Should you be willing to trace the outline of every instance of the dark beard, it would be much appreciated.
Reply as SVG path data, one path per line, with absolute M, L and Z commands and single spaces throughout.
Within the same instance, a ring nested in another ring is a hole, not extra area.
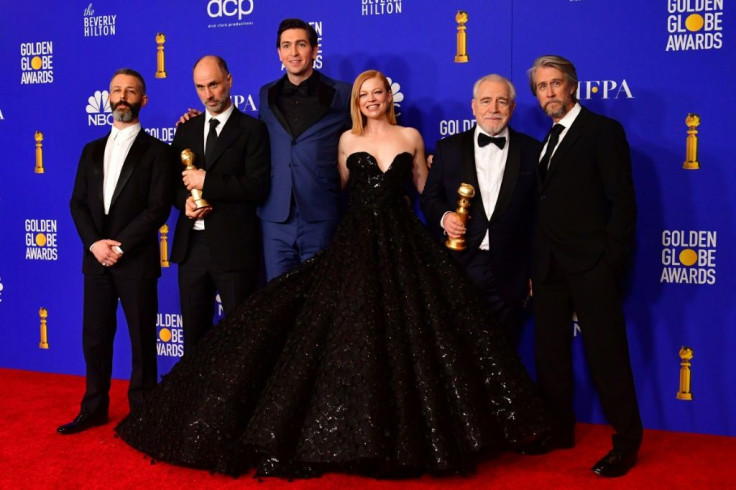
M 111 107 L 113 111 L 113 115 L 115 120 L 121 122 L 130 122 L 138 118 L 141 107 L 141 103 L 128 103 L 121 100 L 116 103 L 111 103 Z M 124 109 L 120 111 L 116 110 L 122 105 L 128 108 L 127 112 Z

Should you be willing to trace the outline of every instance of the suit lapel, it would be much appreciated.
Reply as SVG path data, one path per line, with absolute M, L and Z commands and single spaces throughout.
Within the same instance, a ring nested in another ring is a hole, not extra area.
M 111 210 L 116 200 L 121 193 L 130 177 L 137 164 L 141 161 L 142 157 L 149 145 L 148 136 L 142 128 L 136 137 L 129 151 L 122 168 L 111 201 L 110 208 Z
M 110 133 L 108 133 L 106 137 L 100 140 L 93 150 L 92 172 L 94 179 L 94 186 L 97 191 L 97 197 L 101 205 L 104 205 L 104 155 L 106 146 Z
M 560 164 L 565 158 L 565 154 L 575 143 L 581 134 L 581 129 L 587 124 L 589 114 L 587 110 L 583 107 L 571 126 L 558 146 L 551 159 L 545 182 L 549 181 L 552 176 Z
M 291 130 L 284 115 L 279 108 L 276 101 L 278 93 L 279 93 L 284 82 L 286 75 L 278 80 L 268 89 L 268 105 L 274 116 L 289 135 L 291 135 Z
M 521 150 L 520 145 L 515 144 L 515 132 L 509 127 L 509 145 L 507 159 L 496 205 L 491 217 L 491 221 L 503 215 L 511 200 L 516 186 L 519 174 L 521 162 Z
M 329 111 L 335 99 L 336 89 L 332 86 L 326 83 L 320 74 L 319 92 L 318 96 L 319 102 L 319 111 L 317 112 L 310 118 L 309 125 L 305 131 L 296 138 L 298 140 L 308 137 L 315 132 L 321 131 L 322 129 L 318 123 Z
M 219 158 L 223 153 L 239 135 L 239 131 L 242 113 L 235 107 L 232 112 L 225 125 L 222 129 L 216 141 L 212 162 L 207 162 L 207 169 L 210 170 L 217 164 Z
M 194 147 L 189 149 L 192 151 L 202 160 L 198 161 L 194 160 L 194 165 L 198 168 L 204 168 L 206 163 L 204 160 L 204 129 L 206 117 L 204 113 L 202 115 L 194 119 L 194 123 L 192 129 L 194 132 L 194 137 L 189 140 L 194 142 Z
M 477 176 L 474 148 L 474 142 L 475 130 L 471 129 L 465 133 L 462 145 L 462 164 L 463 166 L 461 183 L 467 183 L 473 186 L 475 190 L 475 196 L 472 201 L 472 206 L 480 211 L 472 214 L 479 214 L 486 220 L 486 214 L 481 195 L 479 183 Z

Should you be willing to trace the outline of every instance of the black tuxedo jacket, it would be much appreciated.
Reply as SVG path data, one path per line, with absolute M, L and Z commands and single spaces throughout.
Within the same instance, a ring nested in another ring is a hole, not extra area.
M 256 119 L 246 115 L 235 108 L 218 136 L 213 161 L 207 165 L 203 196 L 213 207 L 213 211 L 205 217 L 205 235 L 219 268 L 224 271 L 238 270 L 256 267 L 261 258 L 258 220 L 256 216 L 256 207 L 268 194 L 271 180 L 269 138 L 265 125 Z M 188 218 L 183 211 L 186 200 L 190 193 L 182 183 L 181 173 L 185 168 L 179 164 L 174 175 L 176 188 L 175 205 L 180 211 L 172 245 L 171 260 L 179 264 L 186 260 L 190 235 L 195 221 Z M 204 113 L 178 126 L 172 145 L 178 155 L 185 149 L 191 149 L 195 155 L 195 165 L 201 169 L 204 165 L 204 131 L 205 117 Z
M 421 199 L 421 205 L 432 234 L 444 243 L 446 237 L 440 223 L 445 212 L 457 210 L 457 189 L 461 183 L 472 184 L 476 191 L 469 212 L 470 218 L 466 224 L 466 250 L 450 252 L 462 267 L 466 267 L 478 250 L 486 231 L 490 233 L 490 254 L 493 272 L 502 298 L 510 304 L 517 304 L 525 299 L 530 275 L 531 239 L 534 204 L 536 189 L 536 164 L 541 145 L 537 140 L 509 128 L 509 150 L 497 204 L 489 221 L 487 217 L 479 190 L 474 155 L 474 129 L 448 137 L 437 142 L 432 166 Z
M 636 207 L 631 168 L 630 151 L 623 128 L 617 121 L 591 112 L 583 107 L 553 155 L 545 180 L 539 182 L 538 216 L 535 226 L 533 278 L 542 281 L 546 276 L 552 254 L 568 273 L 578 273 L 590 269 L 602 258 L 620 273 L 628 265 L 634 242 Z
M 109 270 L 124 277 L 139 279 L 155 278 L 160 276 L 160 257 L 158 237 L 158 230 L 166 221 L 170 213 L 173 194 L 173 187 L 170 176 L 175 163 L 174 155 L 169 146 L 141 130 L 133 142 L 122 168 L 113 196 L 108 216 L 104 212 L 103 189 L 105 147 L 109 134 L 86 145 L 80 158 L 70 205 L 72 217 L 84 247 L 82 270 L 84 274 L 103 274 L 108 269 L 100 265 L 89 249 L 92 244 L 101 239 L 111 239 L 119 241 L 124 254 L 118 262 Z

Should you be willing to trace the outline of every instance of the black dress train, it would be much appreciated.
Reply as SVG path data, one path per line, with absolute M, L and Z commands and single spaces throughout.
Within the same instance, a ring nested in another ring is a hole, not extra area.
M 384 174 L 370 153 L 354 153 L 346 160 L 351 174 L 350 207 L 329 247 L 294 270 L 274 280 L 250 298 L 208 333 L 193 352 L 187 353 L 154 390 L 142 408 L 134 410 L 116 429 L 124 441 L 158 460 L 235 475 L 256 467 L 258 475 L 309 476 L 328 471 L 345 471 L 384 477 L 413 475 L 425 472 L 444 474 L 471 470 L 479 453 L 528 443 L 546 432 L 547 425 L 543 409 L 525 369 L 500 332 L 489 328 L 495 322 L 466 278 L 439 244 L 434 243 L 403 198 L 403 185 L 411 176 L 412 155 L 399 153 Z

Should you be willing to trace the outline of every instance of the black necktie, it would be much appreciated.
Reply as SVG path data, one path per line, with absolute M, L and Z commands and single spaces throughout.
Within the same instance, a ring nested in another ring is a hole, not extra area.
M 506 139 L 505 137 L 494 137 L 487 135 L 483 133 L 478 133 L 478 144 L 481 148 L 491 143 L 493 143 L 498 146 L 499 149 L 503 149 L 505 145 Z
M 547 147 L 538 167 L 540 176 L 543 181 L 545 179 L 552 154 L 559 140 L 559 134 L 566 128 L 560 124 L 555 124 L 551 129 L 547 136 Z
M 219 120 L 212 118 L 210 120 L 210 128 L 207 137 L 206 141 L 205 158 L 205 168 L 209 168 L 209 167 L 214 159 L 215 149 L 217 139 L 218 135 L 217 136 L 216 128 L 219 124 Z

